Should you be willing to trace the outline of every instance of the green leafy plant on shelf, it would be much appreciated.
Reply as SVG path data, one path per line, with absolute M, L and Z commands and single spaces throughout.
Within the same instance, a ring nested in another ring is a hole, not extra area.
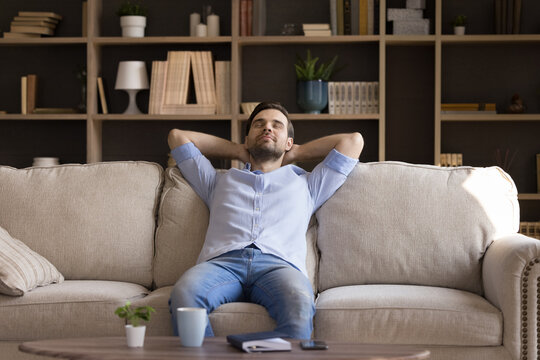
M 467 25 L 467 17 L 464 15 L 457 15 L 452 22 L 452 24 L 454 27 L 463 26 Z
M 140 307 L 133 309 L 131 306 L 131 302 L 127 301 L 125 305 L 116 309 L 115 312 L 116 315 L 125 320 L 127 326 L 128 323 L 136 327 L 137 327 L 141 321 L 150 321 L 151 313 L 155 312 L 155 309 L 149 306 Z
M 318 67 L 316 66 L 319 59 L 318 57 L 312 57 L 310 50 L 308 48 L 307 53 L 307 57 L 304 61 L 298 54 L 296 55 L 297 59 L 295 66 L 297 80 L 302 81 L 306 81 L 319 80 L 328 81 L 331 77 L 336 71 L 335 67 L 338 59 L 337 55 L 333 57 L 330 61 L 323 63 Z
M 117 12 L 118 17 L 119 16 L 146 16 L 147 14 L 147 9 L 138 3 L 134 3 L 128 0 L 121 5 Z

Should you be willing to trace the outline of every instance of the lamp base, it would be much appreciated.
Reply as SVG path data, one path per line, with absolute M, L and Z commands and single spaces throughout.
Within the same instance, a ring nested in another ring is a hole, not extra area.
M 136 99 L 136 97 L 137 93 L 141 90 L 131 89 L 129 90 L 124 90 L 128 93 L 129 97 L 129 104 L 123 114 L 142 114 L 142 113 L 137 106 Z

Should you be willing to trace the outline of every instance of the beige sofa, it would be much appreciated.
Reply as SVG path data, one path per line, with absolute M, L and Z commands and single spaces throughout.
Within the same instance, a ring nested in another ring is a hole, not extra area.
M 538 336 L 536 315 L 540 307 L 537 302 L 540 280 L 540 241 L 517 234 L 519 211 L 515 186 L 510 177 L 498 168 L 442 168 L 393 162 L 358 164 L 345 184 L 315 215 L 307 232 L 309 273 L 317 295 L 317 313 L 314 320 L 314 338 L 364 343 L 415 344 L 431 349 L 433 359 L 537 359 Z M 163 171 L 159 165 L 145 162 L 115 162 L 84 165 L 65 165 L 49 168 L 16 169 L 0 166 L 0 226 L 54 264 L 67 280 L 61 283 L 37 288 L 19 297 L 0 295 L 0 359 L 35 358 L 17 351 L 18 344 L 27 340 L 66 337 L 124 335 L 123 322 L 113 315 L 114 309 L 129 299 L 136 305 L 151 305 L 158 311 L 149 324 L 148 335 L 172 335 L 167 302 L 171 288 L 179 276 L 194 263 L 203 242 L 209 211 L 174 167 Z M 231 303 L 218 308 L 210 316 L 216 335 L 272 329 L 273 322 L 262 307 L 253 304 Z

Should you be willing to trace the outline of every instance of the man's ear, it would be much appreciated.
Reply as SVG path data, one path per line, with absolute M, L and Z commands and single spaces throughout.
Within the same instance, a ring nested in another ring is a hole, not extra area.
M 294 143 L 294 142 L 293 138 L 289 137 L 288 137 L 285 150 L 288 151 L 291 149 Z

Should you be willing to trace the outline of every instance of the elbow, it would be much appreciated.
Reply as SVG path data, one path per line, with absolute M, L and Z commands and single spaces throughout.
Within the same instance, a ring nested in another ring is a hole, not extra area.
M 171 150 L 185 143 L 185 137 L 182 131 L 178 129 L 173 129 L 169 131 L 168 138 L 168 144 Z
M 362 135 L 358 132 L 354 132 L 350 134 L 350 140 L 354 147 L 358 149 L 360 152 L 363 148 L 364 144 L 364 140 Z

